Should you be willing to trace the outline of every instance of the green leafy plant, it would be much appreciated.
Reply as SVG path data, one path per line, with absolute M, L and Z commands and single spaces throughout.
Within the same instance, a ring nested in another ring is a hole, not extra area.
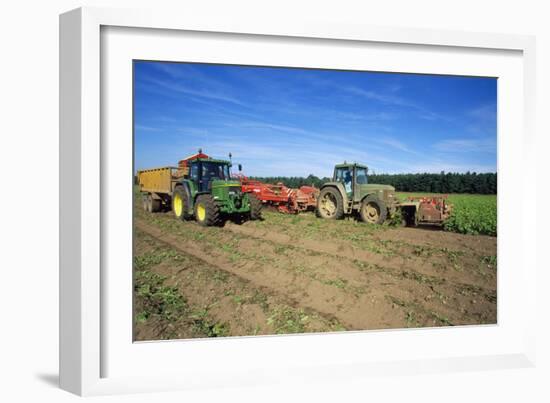
M 480 234 L 496 236 L 497 232 L 497 209 L 496 196 L 484 196 L 463 195 L 455 197 L 453 204 L 453 209 L 449 218 L 444 225 L 445 230 L 467 234 L 477 235 Z
M 296 310 L 289 307 L 276 307 L 268 318 L 267 320 L 267 324 L 273 326 L 276 334 L 293 333 L 302 333 L 305 331 L 305 327 L 309 320 L 309 316 L 302 310 Z
M 176 287 L 170 287 L 163 284 L 165 277 L 159 275 L 155 273 L 144 270 L 136 272 L 135 279 L 135 290 L 138 308 L 136 316 L 136 322 L 146 322 L 150 317 L 155 316 L 162 320 L 170 322 L 177 320 L 186 311 L 186 301 L 179 293 Z

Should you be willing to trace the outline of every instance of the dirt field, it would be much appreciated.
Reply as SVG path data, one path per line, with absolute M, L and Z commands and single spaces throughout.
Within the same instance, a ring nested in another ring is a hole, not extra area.
M 496 323 L 496 237 L 463 235 L 431 229 L 372 226 L 349 219 L 337 222 L 318 219 L 311 213 L 292 216 L 264 210 L 264 221 L 247 222 L 240 225 L 228 222 L 223 228 L 203 228 L 192 222 L 177 221 L 171 213 L 147 214 L 135 206 L 135 340 L 293 333 Z

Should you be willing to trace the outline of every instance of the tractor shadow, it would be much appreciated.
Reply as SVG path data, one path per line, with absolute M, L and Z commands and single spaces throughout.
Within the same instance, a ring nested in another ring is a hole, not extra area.
M 251 221 L 251 219 L 245 215 L 229 215 L 231 216 L 224 217 L 220 226 L 224 227 L 227 222 L 233 223 L 231 224 L 241 225 L 249 221 Z M 262 217 L 262 218 L 254 220 L 255 221 L 263 221 L 266 219 Z

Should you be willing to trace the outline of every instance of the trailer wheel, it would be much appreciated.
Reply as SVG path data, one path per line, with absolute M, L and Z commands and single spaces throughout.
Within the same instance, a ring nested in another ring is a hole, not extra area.
M 219 209 L 213 198 L 210 194 L 202 194 L 197 197 L 194 208 L 195 219 L 199 225 L 204 226 L 215 226 L 221 224 L 221 217 Z
M 250 206 L 250 219 L 253 220 L 261 220 L 262 218 L 262 203 L 254 194 L 250 193 L 248 193 L 249 200 Z
M 152 197 L 151 198 L 151 211 L 154 212 L 159 212 L 161 209 L 161 201 L 160 199 L 156 199 Z
M 340 219 L 344 216 L 343 205 L 343 201 L 342 197 L 340 193 L 336 188 L 331 187 L 327 187 L 320 191 L 319 197 L 317 201 L 316 211 L 316 215 L 321 218 L 330 219 Z
M 148 210 L 148 196 L 147 194 L 143 194 L 142 197 L 142 204 L 143 210 L 147 212 Z
M 188 208 L 189 199 L 185 190 L 182 186 L 177 186 L 174 190 L 172 197 L 172 209 L 175 216 L 181 220 L 187 220 L 191 218 L 188 212 L 189 206 Z
M 148 194 L 146 197 L 146 210 L 148 213 L 152 213 L 152 198 L 151 194 Z
M 382 224 L 386 220 L 387 216 L 387 209 L 385 203 L 381 200 L 375 196 L 369 195 L 362 202 L 360 210 L 360 214 L 362 221 L 367 222 L 373 224 Z

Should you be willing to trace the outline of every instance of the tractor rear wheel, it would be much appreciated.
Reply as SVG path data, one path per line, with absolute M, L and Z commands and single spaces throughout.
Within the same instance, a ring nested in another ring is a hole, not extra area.
M 188 214 L 189 199 L 187 193 L 182 186 L 177 186 L 174 190 L 172 197 L 172 209 L 176 217 L 181 220 L 187 220 L 192 217 Z
M 342 194 L 341 196 L 340 192 L 336 188 L 328 187 L 321 190 L 319 197 L 317 200 L 316 215 L 319 217 L 327 219 L 341 219 L 344 215 Z
M 221 224 L 221 217 L 219 209 L 213 198 L 210 194 L 202 194 L 197 197 L 194 208 L 195 218 L 199 225 L 204 226 L 215 226 Z
M 371 195 L 366 197 L 363 201 L 361 205 L 360 214 L 362 221 L 367 222 L 373 224 L 382 224 L 386 220 L 387 216 L 387 208 L 384 202 L 375 196 Z
M 262 203 L 254 194 L 250 193 L 248 194 L 250 206 L 250 219 L 253 220 L 261 220 L 262 218 Z

